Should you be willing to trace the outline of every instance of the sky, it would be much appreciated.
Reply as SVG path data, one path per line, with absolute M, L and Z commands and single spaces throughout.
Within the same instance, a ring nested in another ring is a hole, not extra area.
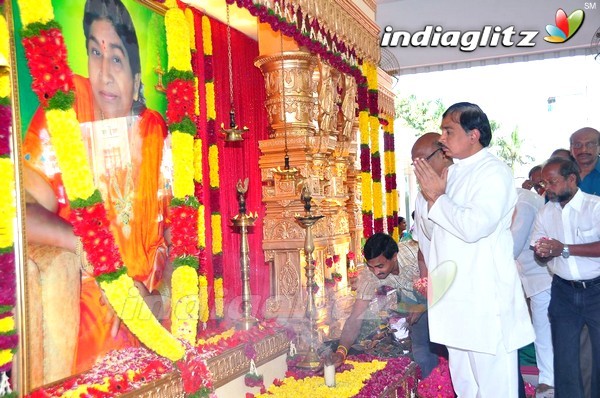
M 478 104 L 491 120 L 497 121 L 501 127 L 500 134 L 508 134 L 517 126 L 527 152 L 535 159 L 532 163 L 515 168 L 515 185 L 519 186 L 531 167 L 546 160 L 555 148 L 569 148 L 569 136 L 579 128 L 589 126 L 600 130 L 600 61 L 589 55 L 478 67 L 420 74 L 400 75 L 394 89 L 397 95 L 404 97 L 413 94 L 423 100 L 441 99 L 446 107 L 457 102 L 466 101 Z M 401 123 L 396 121 L 396 149 L 399 157 L 397 166 L 399 175 L 410 166 L 410 150 L 415 139 L 413 132 L 401 127 Z

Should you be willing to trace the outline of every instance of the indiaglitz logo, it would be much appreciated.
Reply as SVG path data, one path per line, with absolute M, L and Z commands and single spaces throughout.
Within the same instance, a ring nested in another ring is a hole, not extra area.
M 478 30 L 461 31 L 457 30 L 446 30 L 441 26 L 427 25 L 422 30 L 414 32 L 396 30 L 391 26 L 384 27 L 380 43 L 380 47 L 455 47 L 464 52 L 471 52 L 480 47 L 533 47 L 537 44 L 534 40 L 540 32 L 539 30 L 517 30 L 514 25 L 509 26 L 487 25 Z M 556 25 L 547 25 L 546 30 L 549 36 L 544 37 L 545 42 L 556 43 L 563 43 L 570 39 L 579 29 L 582 25 L 585 17 L 583 9 L 574 10 L 568 17 L 563 9 L 559 8 L 556 13 L 555 21 Z
M 471 52 L 480 47 L 496 47 L 500 46 L 509 47 L 535 47 L 534 39 L 540 32 L 526 30 L 516 31 L 514 26 L 503 27 L 499 26 L 485 26 L 480 30 L 465 31 L 451 30 L 446 31 L 440 26 L 436 26 L 428 25 L 423 30 L 412 33 L 405 31 L 394 31 L 391 26 L 386 26 L 380 43 L 381 47 L 457 47 L 464 52 Z
M 550 36 L 544 37 L 544 41 L 552 43 L 563 43 L 569 40 L 579 29 L 582 25 L 585 17 L 584 11 L 580 9 L 573 11 L 567 18 L 567 16 L 564 10 L 559 8 L 556 13 L 555 20 L 556 25 L 546 25 L 546 31 Z

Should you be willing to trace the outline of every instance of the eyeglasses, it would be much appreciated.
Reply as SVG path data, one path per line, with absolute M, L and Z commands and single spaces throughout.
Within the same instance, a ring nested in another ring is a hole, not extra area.
M 442 148 L 440 147 L 437 149 L 428 156 L 425 159 L 425 161 L 429 162 L 429 161 L 437 152 L 442 150 Z
M 424 159 L 425 161 L 429 162 L 430 160 L 437 152 L 442 150 L 442 147 L 439 147 Z M 414 162 L 413 163 L 412 161 L 411 166 L 414 166 Z
M 571 143 L 571 148 L 576 149 L 582 149 L 584 146 L 586 149 L 590 149 L 590 150 L 595 148 L 600 145 L 599 144 L 598 142 L 591 142 L 583 143 L 578 142 L 574 143 Z

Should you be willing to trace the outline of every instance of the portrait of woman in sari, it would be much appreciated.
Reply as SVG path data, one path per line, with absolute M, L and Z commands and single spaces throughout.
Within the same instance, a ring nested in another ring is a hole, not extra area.
M 164 277 L 167 260 L 167 244 L 165 240 L 166 200 L 169 196 L 167 180 L 163 176 L 163 149 L 168 130 L 160 113 L 146 107 L 144 98 L 138 37 L 130 13 L 120 0 L 86 0 L 83 23 L 88 61 L 88 77 L 74 75 L 75 93 L 74 108 L 81 126 L 83 140 L 88 152 L 88 158 L 96 186 L 102 195 L 110 223 L 111 230 L 129 274 L 135 281 L 136 287 L 152 308 L 160 311 L 162 306 L 159 290 L 168 287 Z M 90 368 L 97 359 L 112 349 L 139 345 L 138 341 L 121 322 L 103 296 L 102 292 L 87 266 L 86 255 L 69 221 L 70 209 L 47 127 L 44 112 L 40 107 L 33 117 L 24 137 L 23 148 L 27 240 L 29 244 L 58 247 L 76 254 L 81 262 L 80 318 L 71 372 L 79 372 Z

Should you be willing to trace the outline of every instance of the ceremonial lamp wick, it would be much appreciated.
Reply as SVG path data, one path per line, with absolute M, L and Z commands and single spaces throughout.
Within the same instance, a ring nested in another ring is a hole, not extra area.
M 231 219 L 232 224 L 240 229 L 241 238 L 240 251 L 240 259 L 242 283 L 242 302 L 241 304 L 242 318 L 235 323 L 238 329 L 248 330 L 257 323 L 257 319 L 252 316 L 251 291 L 250 284 L 250 266 L 249 255 L 248 232 L 247 228 L 254 225 L 257 216 L 256 212 L 253 214 L 246 214 L 246 207 L 245 194 L 248 189 L 248 178 L 245 178 L 243 185 L 240 179 L 236 186 L 237 194 L 237 198 L 239 205 L 239 213 Z
M 309 347 L 307 352 L 296 366 L 309 369 L 316 369 L 320 367 L 320 359 L 317 354 L 315 333 L 316 335 L 316 312 L 314 284 L 315 266 L 313 262 L 312 254 L 314 250 L 314 245 L 312 233 L 312 226 L 319 220 L 325 216 L 321 215 L 313 215 L 311 212 L 311 195 L 308 186 L 304 185 L 301 193 L 300 200 L 304 203 L 305 215 L 295 215 L 296 220 L 306 231 L 305 236 L 304 247 L 306 263 L 305 267 L 307 280 L 307 302 L 305 315 L 309 323 Z

